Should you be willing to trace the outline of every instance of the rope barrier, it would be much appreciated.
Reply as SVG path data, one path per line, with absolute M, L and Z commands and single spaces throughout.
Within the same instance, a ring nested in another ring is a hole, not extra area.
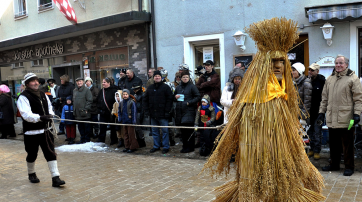
M 146 125 L 130 124 L 114 123 L 98 122 L 86 121 L 74 120 L 68 119 L 54 118 L 50 118 L 53 120 L 61 120 L 73 122 L 84 123 L 100 124 L 109 125 L 113 125 L 128 126 L 143 127 L 147 127 L 164 128 L 174 128 L 191 129 L 196 129 L 194 128 L 201 129 L 214 129 L 221 130 L 226 124 L 219 125 L 214 127 L 198 127 L 180 126 L 164 126 Z

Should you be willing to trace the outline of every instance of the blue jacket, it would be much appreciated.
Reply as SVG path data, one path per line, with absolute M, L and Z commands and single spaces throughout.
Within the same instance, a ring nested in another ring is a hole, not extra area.
M 136 111 L 136 107 L 135 102 L 131 99 L 126 99 L 128 100 L 123 99 L 123 101 L 119 104 L 118 115 L 118 120 L 120 123 L 127 124 L 136 124 L 136 116 L 137 118 Z M 128 117 L 131 116 L 131 118 Z
M 73 109 L 73 105 L 69 105 L 67 104 L 63 106 L 62 112 L 61 119 L 69 119 L 74 120 Z M 74 124 L 76 123 L 70 121 L 66 121 L 62 120 L 61 122 L 67 125 Z

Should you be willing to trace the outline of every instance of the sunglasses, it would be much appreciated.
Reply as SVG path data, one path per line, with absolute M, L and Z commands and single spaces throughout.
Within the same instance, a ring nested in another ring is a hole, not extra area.
M 176 78 L 182 78 L 180 76 L 176 76 Z

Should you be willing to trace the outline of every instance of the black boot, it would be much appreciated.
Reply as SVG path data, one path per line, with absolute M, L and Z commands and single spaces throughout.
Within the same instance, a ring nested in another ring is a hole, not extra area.
M 124 145 L 124 139 L 120 138 L 119 141 L 118 146 L 117 144 L 117 148 L 123 147 Z
M 58 177 L 60 176 L 56 176 L 52 178 L 52 186 L 55 187 L 60 187 L 60 185 L 64 185 L 65 183 L 66 182 L 62 180 Z
M 71 145 L 69 144 L 74 144 L 75 143 L 74 138 L 69 138 L 69 140 L 68 144 Z
M 28 178 L 31 183 L 38 183 L 41 181 L 37 178 L 36 173 L 31 173 L 33 174 L 28 174 L 29 177 Z

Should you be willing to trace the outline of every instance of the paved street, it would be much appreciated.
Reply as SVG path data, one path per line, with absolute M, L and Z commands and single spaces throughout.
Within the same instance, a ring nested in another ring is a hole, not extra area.
M 125 154 L 114 146 L 109 147 L 106 152 L 94 152 L 90 153 L 78 152 L 58 152 L 58 163 L 61 176 L 66 182 L 66 186 L 60 189 L 51 187 L 51 177 L 45 160 L 40 150 L 35 168 L 41 183 L 32 185 L 27 178 L 27 172 L 25 159 L 26 155 L 21 135 L 16 138 L 5 140 L 0 140 L 0 201 L 211 201 L 214 197 L 213 189 L 227 181 L 223 178 L 213 179 L 203 174 L 199 175 L 206 158 L 200 157 L 196 152 L 188 154 L 179 154 L 180 144 L 171 148 L 170 154 L 162 155 L 160 151 L 151 155 L 147 152 L 152 147 L 151 137 L 146 136 L 148 146 L 139 150 L 133 154 Z M 325 179 L 325 188 L 323 192 L 328 201 L 362 201 L 361 174 L 361 159 L 356 159 L 356 173 L 350 177 L 343 176 L 341 172 L 321 172 Z M 328 153 L 322 153 L 322 159 L 318 161 L 311 160 L 318 169 L 327 164 Z M 56 142 L 57 147 L 64 144 L 64 136 L 60 135 Z M 18 133 L 19 127 L 15 127 Z

